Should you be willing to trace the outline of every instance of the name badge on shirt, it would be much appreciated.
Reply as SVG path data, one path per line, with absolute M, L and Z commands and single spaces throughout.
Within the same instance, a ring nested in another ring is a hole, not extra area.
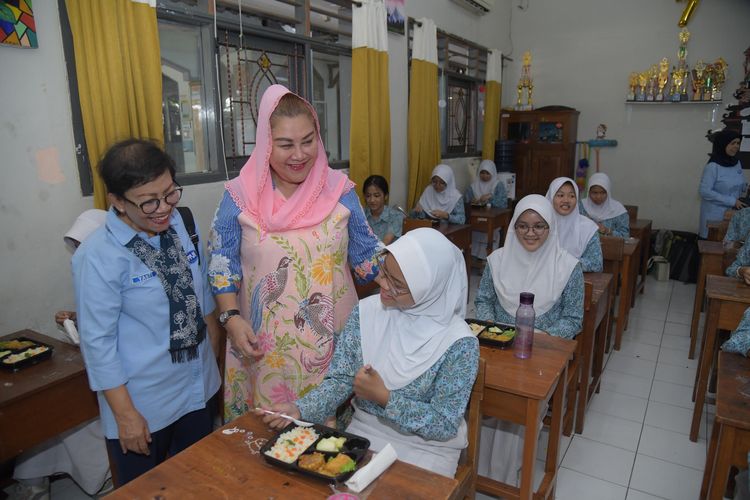
M 191 264 L 195 263 L 198 259 L 197 251 L 193 250 L 189 250 L 186 255 L 189 262 Z
M 153 278 L 157 275 L 155 271 L 151 271 L 151 272 L 136 276 L 131 277 L 131 280 L 133 284 L 138 284 L 149 280 Z

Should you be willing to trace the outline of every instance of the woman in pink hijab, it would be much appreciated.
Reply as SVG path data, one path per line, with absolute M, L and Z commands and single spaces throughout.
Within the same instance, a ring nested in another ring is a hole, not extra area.
M 226 421 L 236 418 L 254 407 L 293 402 L 319 384 L 327 371 L 334 349 L 333 335 L 341 330 L 357 299 L 349 266 L 363 283 L 373 280 L 378 274 L 376 254 L 379 242 L 370 229 L 352 183 L 345 175 L 329 168 L 316 114 L 310 104 L 281 85 L 273 85 L 266 90 L 259 106 L 255 149 L 237 177 L 229 182 L 212 224 L 209 276 L 217 302 L 219 318 L 228 335 L 224 391 L 224 414 Z

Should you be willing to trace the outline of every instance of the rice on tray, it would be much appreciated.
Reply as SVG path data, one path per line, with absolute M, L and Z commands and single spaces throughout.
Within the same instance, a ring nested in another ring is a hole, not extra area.
M 283 433 L 279 436 L 273 446 L 265 453 L 269 456 L 290 464 L 296 461 L 301 454 L 318 439 L 318 435 L 313 429 L 304 427 L 296 427 L 293 429 Z

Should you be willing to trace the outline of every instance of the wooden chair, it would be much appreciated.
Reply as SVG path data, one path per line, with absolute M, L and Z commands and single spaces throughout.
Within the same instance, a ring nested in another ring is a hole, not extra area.
M 729 221 L 725 220 L 721 221 L 708 221 L 708 230 L 707 239 L 711 241 L 723 241 L 724 237 L 728 230 L 729 225 Z
M 629 223 L 632 224 L 636 222 L 638 217 L 638 206 L 634 205 L 624 205 L 628 213 L 629 219 Z
M 618 283 L 620 275 L 620 271 L 624 257 L 624 239 L 616 237 L 603 236 L 600 238 L 603 257 L 603 271 L 613 275 L 610 293 L 610 304 L 608 308 L 610 312 L 610 320 L 606 330 L 606 352 L 609 352 L 611 343 L 611 334 L 614 329 L 615 322 L 623 319 L 615 317 L 615 296 L 618 289 Z M 621 297 L 620 300 L 626 300 Z
M 429 219 L 404 218 L 403 223 L 402 230 L 402 234 L 404 234 L 411 230 L 423 227 L 433 227 L 433 222 Z
M 477 374 L 467 408 L 466 417 L 468 432 L 468 445 L 461 457 L 456 471 L 455 478 L 458 482 L 457 490 L 453 498 L 464 498 L 473 499 L 475 495 L 479 454 L 479 443 L 481 432 L 481 421 L 482 413 L 481 404 L 483 399 L 486 364 L 485 360 L 480 357 Z

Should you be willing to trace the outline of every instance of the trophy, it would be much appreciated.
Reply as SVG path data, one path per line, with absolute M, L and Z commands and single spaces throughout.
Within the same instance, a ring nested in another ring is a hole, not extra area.
M 656 65 L 652 65 L 648 71 L 648 81 L 646 97 L 646 101 L 654 101 L 657 86 L 658 70 Z
M 636 97 L 636 87 L 638 86 L 638 82 L 639 74 L 636 72 L 631 72 L 629 76 L 629 90 L 626 99 L 629 101 L 635 101 Z
M 723 58 L 719 57 L 714 64 L 714 81 L 711 93 L 711 100 L 720 101 L 722 100 L 722 88 L 726 80 L 726 73 L 728 66 L 726 62 Z
M 523 63 L 521 75 L 517 87 L 517 100 L 516 109 L 533 109 L 533 102 L 532 98 L 533 90 L 533 81 L 530 75 L 530 67 L 532 58 L 530 52 L 526 51 L 523 56 Z M 523 107 L 522 103 L 523 89 L 527 88 L 527 105 Z
M 669 75 L 669 65 L 668 60 L 665 56 L 661 61 L 659 66 L 658 81 L 658 91 L 656 95 L 656 101 L 664 101 L 664 89 L 668 81 Z
M 648 80 L 648 72 L 638 73 L 638 82 L 639 86 L 638 91 L 636 96 L 636 100 L 641 102 L 646 100 L 646 87 Z
M 681 99 L 681 92 L 683 81 L 683 69 L 675 69 L 673 66 L 672 77 L 672 84 L 670 92 L 671 96 L 671 100 L 674 102 L 679 102 Z
M 689 81 L 691 74 L 691 70 L 690 72 L 689 66 L 686 65 L 680 69 L 682 77 L 682 80 L 680 88 L 680 101 L 688 101 L 689 99 L 688 91 L 689 85 Z
M 696 64 L 692 72 L 693 80 L 693 96 L 692 100 L 697 101 L 702 100 L 703 86 L 703 82 L 704 74 L 706 66 L 701 59 Z
M 711 101 L 712 90 L 714 83 L 714 68 L 712 64 L 708 64 L 705 70 L 705 74 L 703 84 L 703 95 L 702 100 L 707 101 Z

